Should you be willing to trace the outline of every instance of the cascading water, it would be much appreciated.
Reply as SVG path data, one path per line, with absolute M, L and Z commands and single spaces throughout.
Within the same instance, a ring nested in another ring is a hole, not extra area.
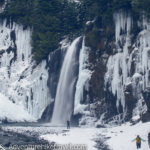
M 59 81 L 58 83 L 56 95 L 54 109 L 52 119 L 52 124 L 65 124 L 68 118 L 69 120 L 73 111 L 73 107 L 74 95 L 76 79 L 77 78 L 75 72 L 76 62 L 77 64 L 76 56 L 78 48 L 78 44 L 79 44 L 81 38 L 80 37 L 76 39 L 75 39 L 71 45 L 68 49 L 66 54 L 64 60 L 61 70 Z

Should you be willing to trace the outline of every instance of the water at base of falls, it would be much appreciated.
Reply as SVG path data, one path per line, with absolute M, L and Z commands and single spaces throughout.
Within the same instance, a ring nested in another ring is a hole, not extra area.
M 54 109 L 52 119 L 52 124 L 59 125 L 57 124 L 61 125 L 66 124 L 66 121 L 71 117 L 73 110 L 74 93 L 76 80 L 75 70 L 77 62 L 76 57 L 78 47 L 81 37 L 80 37 L 76 39 L 75 39 L 68 49 L 65 56 L 64 61 L 62 66 L 61 71 L 57 88 L 56 96 L 55 101 Z

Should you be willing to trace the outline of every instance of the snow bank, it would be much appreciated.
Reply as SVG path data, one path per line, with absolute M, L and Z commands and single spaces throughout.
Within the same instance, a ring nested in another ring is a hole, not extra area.
M 7 97 L 0 93 L 0 120 L 3 120 L 7 118 L 8 121 L 13 122 L 13 121 L 17 122 L 30 121 L 30 122 L 35 121 L 35 119 L 29 115 L 29 113 L 25 110 L 24 110 L 22 106 L 17 105 L 13 103 L 9 100 L 8 99 Z

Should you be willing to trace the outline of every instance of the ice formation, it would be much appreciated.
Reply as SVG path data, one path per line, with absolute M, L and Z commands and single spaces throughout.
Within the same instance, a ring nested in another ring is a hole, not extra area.
M 149 44 L 150 38 L 150 25 L 144 17 L 142 23 L 138 23 L 138 24 L 142 30 L 134 40 L 135 42 L 133 43 L 131 42 L 132 38 L 132 29 L 133 23 L 132 25 L 133 20 L 131 15 L 128 13 L 123 12 L 119 12 L 114 15 L 115 24 L 116 28 L 115 27 L 116 34 L 115 32 L 116 38 L 116 48 L 113 55 L 110 56 L 107 63 L 107 72 L 105 75 L 105 86 L 109 85 L 109 89 L 117 98 L 116 106 L 119 107 L 120 101 L 125 112 L 126 101 L 125 103 L 125 96 L 126 88 L 130 83 L 132 86 L 132 90 L 134 97 L 138 100 L 136 101 L 141 101 L 143 99 L 142 96 L 142 90 L 144 90 L 149 87 L 150 87 L 150 42 Z M 142 108 L 146 109 L 145 107 Z M 137 103 L 140 104 L 139 102 Z
M 0 43 L 0 84 L 1 88 L 0 89 L 0 93 L 1 93 L 7 97 L 10 101 L 19 106 L 24 108 L 25 110 L 29 112 L 30 115 L 37 119 L 41 117 L 42 113 L 47 105 L 50 103 L 50 97 L 47 85 L 48 73 L 47 69 L 46 68 L 46 61 L 44 61 L 40 64 L 38 66 L 34 67 L 35 63 L 32 61 L 31 48 L 31 37 L 32 31 L 30 28 L 26 29 L 23 29 L 23 26 L 19 25 L 15 24 L 17 23 L 7 24 L 6 20 L 0 23 L 0 38 L 1 36 Z
M 79 113 L 84 114 L 84 109 L 85 109 L 87 105 L 81 104 L 81 101 L 83 101 L 83 97 L 84 89 L 85 84 L 89 81 L 92 73 L 88 68 L 88 62 L 89 50 L 90 49 L 85 46 L 85 39 L 83 39 L 82 46 L 81 51 L 80 49 L 79 64 L 79 71 L 78 80 L 76 86 L 75 100 L 74 105 L 74 114 L 78 114 Z

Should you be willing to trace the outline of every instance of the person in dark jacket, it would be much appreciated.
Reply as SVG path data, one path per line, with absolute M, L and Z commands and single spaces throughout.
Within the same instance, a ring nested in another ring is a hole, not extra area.
M 70 129 L 70 120 L 68 118 L 67 123 L 67 129 Z
M 150 131 L 148 134 L 148 143 L 150 149 Z

